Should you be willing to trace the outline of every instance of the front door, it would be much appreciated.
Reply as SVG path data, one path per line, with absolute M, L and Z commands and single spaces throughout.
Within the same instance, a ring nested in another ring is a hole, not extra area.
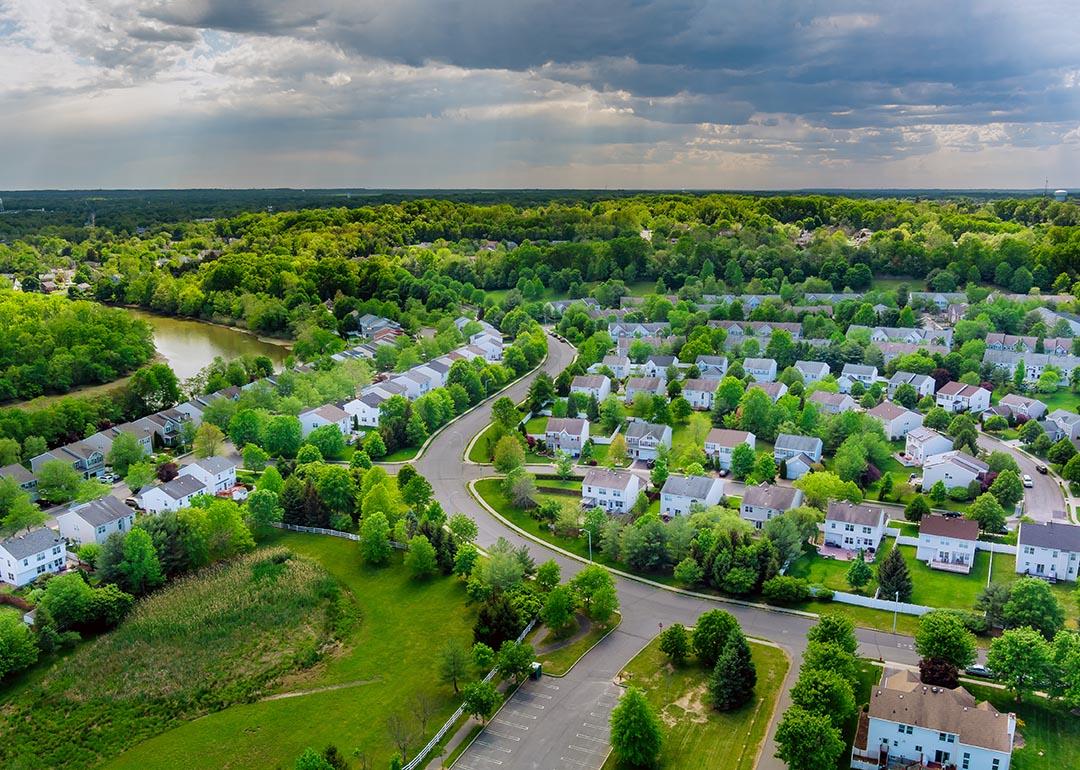
M 935 762 L 944 765 L 948 763 L 950 756 L 950 752 L 939 750 L 935 750 Z

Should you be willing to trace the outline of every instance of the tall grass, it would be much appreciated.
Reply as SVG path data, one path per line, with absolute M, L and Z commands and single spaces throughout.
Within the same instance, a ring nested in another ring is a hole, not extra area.
M 96 765 L 144 739 L 191 718 L 240 702 L 256 699 L 281 675 L 318 660 L 320 650 L 332 641 L 343 614 L 337 585 L 317 563 L 282 548 L 262 550 L 184 578 L 143 600 L 116 630 L 95 640 L 55 667 L 33 691 L 24 691 L 0 708 L 0 765 L 6 768 L 85 767 Z

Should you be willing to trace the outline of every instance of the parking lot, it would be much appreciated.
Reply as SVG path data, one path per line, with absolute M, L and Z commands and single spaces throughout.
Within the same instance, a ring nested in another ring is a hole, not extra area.
M 529 681 L 522 685 L 452 766 L 456 770 L 600 770 L 609 752 L 609 717 L 621 691 L 611 682 L 574 682 L 546 677 L 538 681 Z

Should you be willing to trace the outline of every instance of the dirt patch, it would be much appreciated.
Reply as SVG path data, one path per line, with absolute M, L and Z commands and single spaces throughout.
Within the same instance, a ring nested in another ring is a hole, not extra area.
M 681 721 L 689 721 L 696 724 L 704 724 L 708 719 L 708 707 L 705 702 L 707 691 L 707 685 L 703 682 L 686 693 L 663 710 L 661 717 L 667 725 L 672 726 Z M 677 715 L 672 707 L 680 708 L 683 713 Z

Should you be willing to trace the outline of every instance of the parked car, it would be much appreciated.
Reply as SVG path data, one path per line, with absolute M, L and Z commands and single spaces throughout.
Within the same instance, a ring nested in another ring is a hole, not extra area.
M 726 478 L 729 472 L 728 469 L 721 468 L 718 473 L 721 478 Z
M 1048 469 L 1046 465 L 1042 464 L 1037 464 L 1036 467 L 1037 472 L 1044 475 L 1048 474 Z
M 1025 473 L 1022 478 L 1022 483 L 1025 488 L 1033 488 L 1033 480 L 1031 476 Z
M 975 664 L 965 668 L 965 673 L 971 676 L 986 678 L 993 678 L 994 675 L 992 671 L 985 666 L 980 664 Z
M 124 504 L 134 509 L 139 509 L 139 503 L 136 497 L 128 497 L 124 499 Z

